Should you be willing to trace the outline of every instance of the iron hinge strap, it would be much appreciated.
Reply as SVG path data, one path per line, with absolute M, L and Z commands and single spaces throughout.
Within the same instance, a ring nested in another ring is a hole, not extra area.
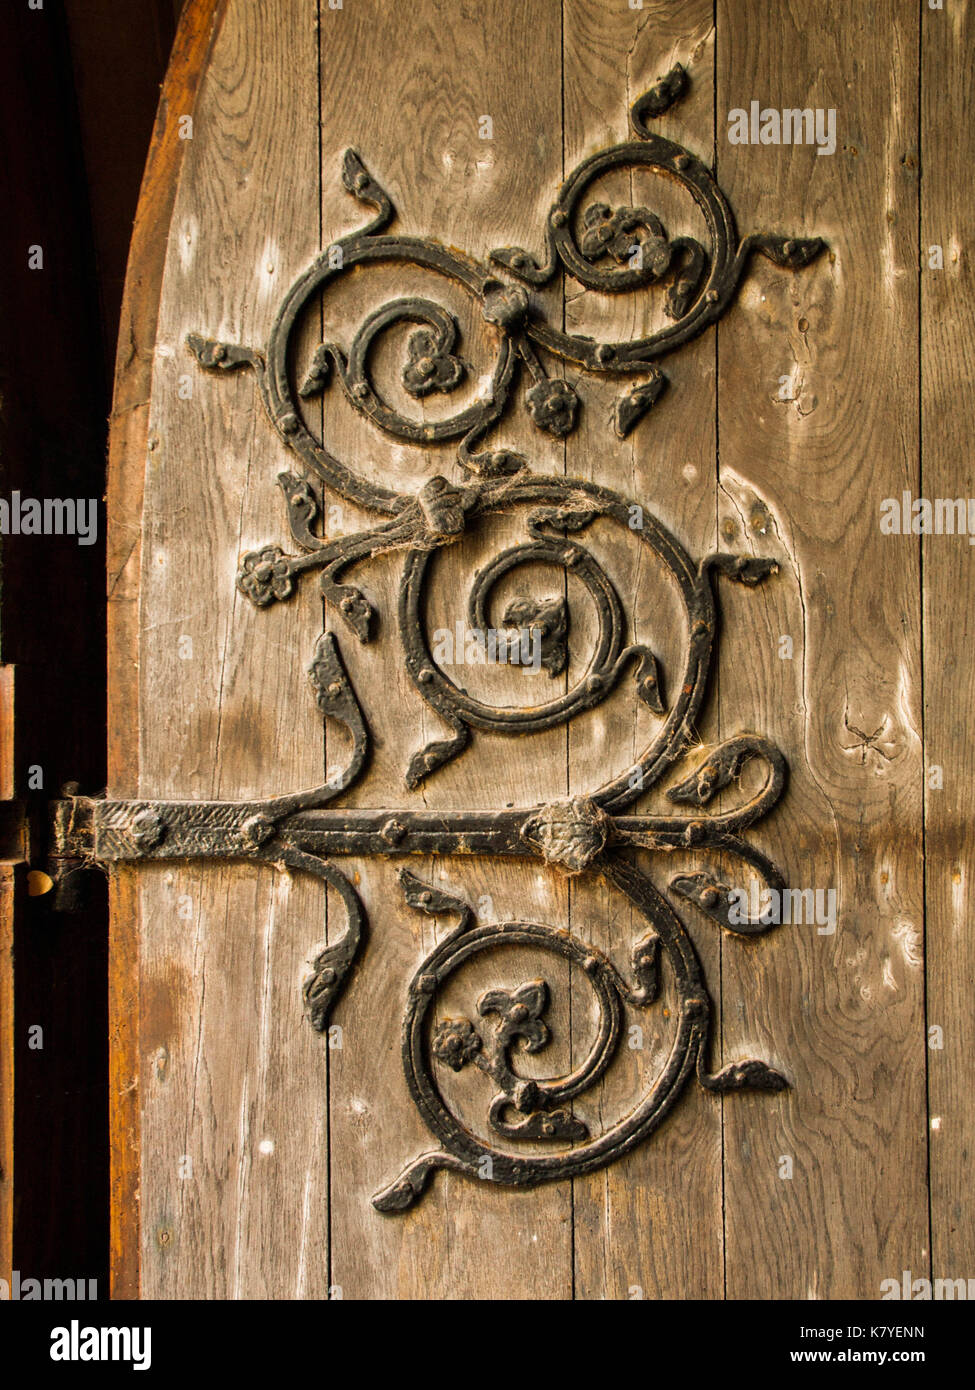
M 738 836 L 764 809 L 764 803 L 781 791 L 777 780 L 738 811 L 710 818 L 610 813 L 585 796 L 534 808 L 447 811 L 343 808 L 305 809 L 272 816 L 269 802 L 115 800 L 75 796 L 51 802 L 51 876 L 57 880 L 62 866 L 107 866 L 124 862 L 251 859 L 274 862 L 280 854 L 297 853 L 325 860 L 335 856 L 484 855 L 534 857 L 574 874 L 587 868 L 610 847 L 668 851 L 693 845 L 746 852 Z
M 341 809 L 304 810 L 273 820 L 263 802 L 200 802 L 106 799 L 74 797 L 51 803 L 51 862 L 55 879 L 61 865 L 84 861 L 93 867 L 133 861 L 196 859 L 273 859 L 275 849 L 289 849 L 326 858 L 334 855 L 471 854 L 535 855 L 540 851 L 522 834 L 531 810 L 450 812 Z

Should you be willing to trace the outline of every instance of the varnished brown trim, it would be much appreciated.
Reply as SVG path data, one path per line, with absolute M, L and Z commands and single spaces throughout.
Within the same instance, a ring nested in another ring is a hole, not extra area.
M 162 91 L 134 224 L 122 307 L 109 442 L 107 503 L 108 659 L 108 775 L 111 794 L 134 796 L 138 790 L 139 629 L 138 624 L 144 460 L 146 452 L 153 357 L 168 233 L 185 145 L 178 138 L 176 117 L 193 112 L 200 82 L 228 0 L 186 0 Z M 114 873 L 110 886 L 109 1061 L 111 1159 L 111 1297 L 136 1299 L 140 1294 L 139 991 L 139 900 L 132 870 Z

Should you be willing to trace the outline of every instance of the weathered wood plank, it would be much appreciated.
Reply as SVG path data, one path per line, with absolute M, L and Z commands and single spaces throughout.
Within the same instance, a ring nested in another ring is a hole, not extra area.
M 973 552 L 962 536 L 934 535 L 922 541 L 924 589 L 924 683 L 927 1026 L 943 1031 L 931 1035 L 928 1054 L 932 1278 L 967 1279 L 975 1267 L 975 1219 L 971 1196 L 972 1135 L 975 1130 L 974 1027 L 970 984 L 975 974 L 975 946 L 970 925 L 970 894 L 973 881 L 972 788 L 975 760 L 972 719 Z M 921 293 L 921 469 L 918 495 L 931 500 L 975 497 L 975 413 L 970 392 L 975 363 L 975 278 L 972 266 L 975 220 L 970 191 L 975 141 L 975 110 L 972 97 L 975 8 L 967 5 L 922 12 L 920 289 Z M 887 546 L 900 549 L 912 542 L 891 536 Z
M 483 260 L 497 244 L 536 244 L 552 189 L 561 175 L 559 10 L 542 0 L 457 6 L 436 0 L 397 13 L 395 36 L 382 0 L 361 0 L 322 16 L 323 218 L 327 237 L 362 221 L 337 180 L 341 150 L 352 145 L 394 199 L 398 231 L 431 236 Z M 416 1207 L 400 1216 L 379 1216 L 370 1198 L 432 1142 L 407 1092 L 400 1055 L 400 1030 L 408 981 L 443 930 L 404 906 L 393 864 L 356 864 L 371 921 L 371 938 L 336 1019 L 344 1028 L 344 1049 L 334 1054 L 331 1089 L 333 1281 L 347 1298 L 559 1298 L 571 1295 L 570 1194 L 567 1185 L 521 1193 L 441 1173 Z M 341 638 L 354 686 L 362 697 L 377 746 L 368 777 L 343 800 L 356 805 L 527 806 L 566 792 L 565 731 L 558 729 L 518 741 L 475 731 L 472 747 L 411 795 L 402 784 L 409 755 L 444 730 L 408 683 L 394 631 L 397 583 L 402 560 L 361 567 L 361 581 L 382 614 L 378 638 L 365 648 Z M 522 917 L 564 925 L 568 914 L 565 887 L 549 875 L 496 862 L 411 862 L 410 869 L 478 904 L 489 920 Z M 423 292 L 459 316 L 464 354 L 478 376 L 490 369 L 495 343 L 472 303 L 435 275 L 372 270 L 357 277 L 355 303 L 331 294 L 324 305 L 328 330 L 346 342 L 367 311 L 396 296 Z M 370 460 L 386 481 L 411 492 L 435 471 L 457 480 L 451 445 L 420 451 L 391 446 L 343 405 L 326 401 L 326 437 L 340 458 Z M 543 972 L 551 985 L 553 1041 L 538 1059 L 544 1075 L 568 1065 L 567 973 L 512 950 L 493 954 L 486 975 L 468 973 L 463 990 L 444 996 L 443 1008 L 471 1014 L 481 988 L 511 985 Z M 522 521 L 493 523 L 434 559 L 427 631 L 463 620 L 473 569 L 525 533 Z M 517 403 L 491 441 L 526 452 L 540 472 L 561 468 L 561 448 L 534 431 Z M 452 678 L 500 703 L 525 704 L 530 683 L 548 679 L 505 668 L 480 671 L 457 666 Z M 466 1116 L 483 1128 L 490 1093 L 479 1075 L 468 1088 L 465 1074 L 460 1099 Z M 341 526 L 350 532 L 366 518 L 345 507 Z M 480 138 L 482 116 L 493 121 L 491 139 Z
M 966 258 L 965 117 L 946 140 L 939 92 L 968 89 L 970 17 L 925 14 L 920 56 L 916 6 L 883 0 L 888 45 L 878 52 L 858 15 L 819 0 L 799 14 L 747 0 L 718 5 L 716 45 L 709 2 L 450 4 L 429 0 L 391 22 L 380 0 L 331 9 L 312 0 L 189 6 L 164 99 L 136 232 L 118 369 L 110 480 L 111 792 L 244 797 L 310 785 L 344 759 L 344 735 L 323 737 L 304 672 L 323 617 L 312 582 L 290 602 L 256 612 L 232 588 L 239 552 L 287 539 L 276 473 L 288 465 L 248 378 L 202 375 L 183 346 L 188 330 L 261 346 L 286 286 L 321 246 L 363 220 L 338 178 L 341 151 L 354 145 L 397 205 L 397 231 L 433 236 L 483 259 L 499 243 L 535 246 L 560 176 L 590 152 L 625 137 L 627 105 L 678 58 L 691 72 L 692 91 L 659 127 L 716 166 L 741 230 L 825 235 L 830 254 L 797 275 L 757 260 L 722 325 L 664 364 L 671 386 L 651 417 L 621 444 L 608 423 L 619 383 L 582 378 L 579 431 L 564 446 L 536 432 L 515 402 L 495 441 L 526 451 L 537 469 L 604 482 L 653 511 L 695 557 L 720 549 L 775 556 L 781 572 L 758 591 L 722 586 L 716 693 L 698 729 L 705 744 L 755 729 L 783 747 L 793 774 L 782 808 L 750 834 L 800 888 L 837 890 L 836 933 L 797 923 L 750 943 L 727 938 L 683 908 L 718 1008 L 716 1063 L 759 1056 L 787 1073 L 794 1087 L 782 1095 L 705 1097 L 693 1083 L 660 1132 L 619 1164 L 574 1184 L 518 1192 L 439 1173 L 422 1202 L 400 1217 L 375 1213 L 370 1198 L 432 1142 L 406 1090 L 398 1038 L 408 980 L 444 929 L 404 905 L 394 862 L 347 862 L 370 917 L 370 937 L 338 1011 L 332 1050 L 301 1019 L 300 982 L 326 916 L 320 888 L 242 866 L 154 868 L 112 875 L 113 1290 L 167 1296 L 406 1298 L 873 1297 L 902 1270 L 965 1277 L 975 1242 L 965 1183 L 972 1115 L 965 917 L 969 688 L 956 653 L 966 644 L 967 549 L 954 537 L 918 541 L 879 532 L 883 497 L 968 495 L 974 480 L 957 440 L 970 437 L 971 287 Z M 356 574 L 382 615 L 376 639 L 360 647 L 327 611 L 374 736 L 373 764 L 345 805 L 525 806 L 591 789 L 636 756 L 654 722 L 627 684 L 571 727 L 516 741 L 486 735 L 413 794 L 402 785 L 409 754 L 444 731 L 404 674 L 395 618 L 400 556 Z M 409 867 L 498 920 L 515 916 L 570 927 L 623 964 L 641 924 L 608 888 L 494 861 L 426 860 Z M 537 1060 L 541 1073 L 564 1070 L 587 1045 L 587 985 L 542 957 L 496 951 L 443 994 L 442 1010 L 470 1014 L 482 989 L 546 976 L 553 1040 Z M 371 308 L 419 292 L 456 311 L 474 381 L 490 363 L 493 339 L 474 307 L 433 275 L 383 268 L 355 272 L 306 329 L 346 343 Z M 404 450 L 377 435 L 330 389 L 319 422 L 338 456 L 407 492 L 436 471 L 457 480 L 451 446 Z M 666 675 L 679 666 L 675 607 L 638 549 L 600 521 L 589 538 L 634 616 L 631 638 L 658 649 Z M 772 107 L 836 107 L 838 150 L 727 143 L 726 112 L 755 100 Z M 525 532 L 515 519 L 481 529 L 433 559 L 427 630 L 463 619 L 473 570 Z M 598 1129 L 650 1084 L 669 1040 L 666 992 L 643 1035 L 577 1112 Z M 623 339 L 656 320 L 656 296 L 575 296 L 572 281 L 538 296 L 573 331 Z M 921 56 L 925 163 L 920 246 L 943 245 L 944 270 L 922 269 L 923 462 L 918 473 L 917 64 Z M 536 597 L 556 585 L 573 601 L 571 686 L 595 628 L 572 584 L 539 567 L 509 587 Z M 605 201 L 656 205 L 670 231 L 701 231 L 668 193 L 637 177 L 606 180 Z M 453 678 L 515 705 L 534 697 L 548 676 L 457 668 Z M 484 1119 L 487 1083 L 464 1074 L 453 1094 L 471 1120 Z M 922 795 L 926 795 L 927 1017 L 922 969 Z M 922 790 L 921 576 L 924 580 L 924 757 L 945 779 Z M 328 518 L 329 534 L 359 530 L 370 517 L 343 502 Z M 641 861 L 660 886 L 692 860 Z M 925 1054 L 925 1022 L 944 1028 L 944 1047 Z M 926 1171 L 930 1119 L 932 1237 L 928 1241 Z M 175 120 L 193 114 L 194 140 L 177 142 Z
M 798 888 L 837 889 L 836 933 L 821 936 L 816 925 L 786 925 L 765 939 L 723 946 L 724 1059 L 747 1051 L 781 1066 L 794 1085 L 786 1094 L 729 1098 L 724 1105 L 727 1295 L 734 1298 L 879 1297 L 883 1278 L 925 1263 L 927 1250 L 921 928 L 919 581 L 917 545 L 880 535 L 879 500 L 917 484 L 917 6 L 892 0 L 861 13 L 820 0 L 801 9 L 738 0 L 719 4 L 717 58 L 718 172 L 743 230 L 825 236 L 830 253 L 797 275 L 758 260 L 737 308 L 719 326 L 719 433 L 722 540 L 781 557 L 781 573 L 755 594 L 728 593 L 720 681 L 722 735 L 750 725 L 779 741 L 793 770 L 783 807 L 753 832 Z M 729 145 L 725 114 L 754 100 L 769 108 L 836 109 L 836 151 L 820 157 L 812 145 Z M 779 636 L 793 638 L 792 660 L 779 657 Z
M 318 249 L 317 7 L 313 0 L 228 7 L 207 62 L 172 219 L 155 351 L 143 516 L 140 649 L 140 792 L 180 797 L 249 796 L 312 786 L 322 779 L 322 726 L 304 672 L 321 624 L 320 607 L 294 604 L 259 613 L 234 590 L 239 555 L 283 534 L 280 495 L 274 479 L 284 463 L 248 373 L 229 379 L 200 373 L 185 344 L 190 331 L 262 346 L 285 288 Z M 325 916 L 321 888 L 267 871 L 191 866 L 139 874 L 142 909 L 141 995 L 143 1291 L 150 1296 L 323 1297 L 326 1291 L 325 1059 L 322 1042 L 303 1024 L 299 985 Z
M 176 194 L 179 163 L 186 148 L 171 113 L 194 113 L 197 88 L 223 5 L 217 0 L 189 0 L 183 10 L 161 99 L 133 230 L 123 298 L 112 415 L 110 423 L 107 492 L 108 734 L 109 793 L 122 796 L 138 793 L 139 629 L 138 609 L 143 489 L 142 460 L 146 457 L 151 379 L 166 247 L 160 228 L 169 226 Z M 109 1076 L 111 1151 L 111 1276 L 113 1297 L 133 1298 L 140 1289 L 139 1230 L 139 955 L 140 911 L 135 872 L 121 869 L 110 877 Z
M 720 1108 L 691 1081 L 676 1109 L 656 1135 L 618 1163 L 574 1184 L 576 1294 L 579 1298 L 708 1298 L 722 1293 L 721 1166 Z M 641 11 L 591 0 L 573 0 L 564 7 L 565 166 L 567 172 L 591 152 L 630 137 L 628 107 L 678 60 L 690 74 L 690 94 L 654 126 L 709 161 L 713 138 L 713 47 L 711 3 L 647 4 Z M 695 556 L 715 549 L 714 337 L 708 333 L 662 365 L 671 381 L 655 409 L 624 442 L 617 439 L 610 424 L 613 402 L 632 383 L 615 378 L 583 377 L 579 388 L 585 398 L 579 428 L 567 441 L 567 472 L 612 487 L 660 519 Z M 600 558 L 605 558 L 632 623 L 629 640 L 646 642 L 658 654 L 671 694 L 684 652 L 680 606 L 636 539 L 608 526 L 598 531 Z M 614 695 L 571 725 L 569 746 L 571 791 L 589 791 L 632 764 L 661 720 L 637 702 L 630 680 Z M 597 1121 L 604 1126 L 631 1107 L 650 1087 L 669 1050 L 672 1000 L 666 991 L 651 1012 L 629 1014 L 618 1058 L 597 1097 L 580 1098 L 598 1109 Z M 662 323 L 662 292 L 604 296 L 582 293 L 568 280 L 565 322 L 572 331 L 614 341 L 639 336 Z M 647 926 L 611 889 L 582 880 L 572 883 L 572 927 L 626 967 L 632 946 Z M 646 204 L 659 214 L 669 234 L 703 236 L 703 223 L 668 179 L 622 170 L 593 186 L 592 197 L 614 206 Z M 709 979 L 716 980 L 717 946 L 713 929 L 690 922 Z M 660 889 L 685 866 L 678 854 L 642 863 Z M 594 629 L 583 602 L 573 610 L 573 641 L 582 656 Z M 587 986 L 580 979 L 572 996 L 579 1009 L 577 1048 L 586 1048 Z M 659 790 L 649 788 L 636 807 L 661 810 Z

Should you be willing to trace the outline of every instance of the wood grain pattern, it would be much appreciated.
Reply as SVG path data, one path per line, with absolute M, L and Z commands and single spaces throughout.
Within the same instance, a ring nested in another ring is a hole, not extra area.
M 223 7 L 223 0 L 186 0 L 164 84 L 134 225 L 123 298 L 109 442 L 107 492 L 108 758 L 109 792 L 118 796 L 137 795 L 139 775 L 138 713 L 139 709 L 139 586 L 144 479 L 152 369 L 167 242 L 160 231 L 169 227 L 185 142 L 179 140 L 173 113 L 193 113 L 198 86 Z M 111 1146 L 111 1186 L 110 1265 L 113 1298 L 133 1298 L 140 1291 L 139 965 L 140 916 L 136 874 L 123 868 L 110 876 L 109 1087 Z
M 434 237 L 484 261 L 493 245 L 534 241 L 561 169 L 558 6 L 535 0 L 517 6 L 443 3 L 438 0 L 399 13 L 396 44 L 385 44 L 388 7 L 379 0 L 361 0 L 322 18 L 323 220 L 329 234 L 361 218 L 337 183 L 341 150 L 352 144 L 387 189 L 397 210 L 396 231 Z M 371 940 L 337 1020 L 345 1026 L 345 1047 L 335 1055 L 331 1087 L 333 1283 L 349 1298 L 565 1298 L 571 1295 L 571 1200 L 568 1184 L 522 1194 L 442 1173 L 421 1203 L 400 1217 L 378 1217 L 370 1198 L 432 1142 L 409 1097 L 400 1056 L 401 1019 L 409 979 L 443 930 L 404 906 L 394 864 L 356 863 L 371 922 Z M 353 684 L 362 694 L 377 747 L 368 778 L 343 800 L 361 805 L 469 806 L 525 805 L 566 792 L 565 730 L 554 729 L 525 741 L 475 732 L 471 749 L 410 796 L 402 777 L 410 753 L 444 732 L 406 678 L 394 629 L 400 558 L 360 570 L 381 613 L 379 640 L 364 648 L 343 640 Z M 503 862 L 432 861 L 410 866 L 440 886 L 452 885 L 493 920 L 524 916 L 564 926 L 568 908 L 566 887 L 550 874 Z M 438 275 L 372 272 L 357 277 L 353 304 L 329 295 L 324 313 L 347 337 L 370 309 L 402 293 L 423 293 L 458 313 L 464 353 L 478 375 L 490 370 L 495 343 L 473 305 Z M 340 458 L 365 458 L 406 491 L 436 470 L 456 479 L 451 445 L 420 453 L 390 446 L 341 403 L 327 401 L 326 437 Z M 463 619 L 471 574 L 492 555 L 524 535 L 523 521 L 500 520 L 436 557 L 431 574 L 428 632 Z M 552 1042 L 540 1060 L 546 1072 L 568 1065 L 568 971 L 513 951 L 498 953 L 486 978 L 471 972 L 454 1010 L 471 1015 L 480 989 L 516 985 L 543 971 L 552 989 Z M 541 472 L 561 468 L 561 446 L 539 435 L 516 406 L 492 439 L 526 453 Z M 453 678 L 501 703 L 527 704 L 529 683 L 548 679 L 504 667 L 485 673 L 457 666 Z M 483 1116 L 490 1094 L 480 1077 L 464 1098 L 471 1118 Z M 492 117 L 493 138 L 480 138 L 479 117 Z M 346 507 L 346 529 L 360 523 Z M 530 581 L 551 583 L 544 570 Z
M 287 538 L 275 473 L 288 465 L 248 378 L 201 375 L 182 345 L 189 330 L 261 347 L 285 288 L 319 249 L 364 220 L 338 178 L 342 151 L 352 145 L 394 199 L 397 232 L 435 237 L 482 260 L 499 243 L 534 247 L 561 177 L 585 156 L 625 137 L 627 105 L 677 59 L 690 71 L 691 91 L 659 127 L 715 166 L 741 230 L 825 236 L 830 252 L 799 274 L 756 260 L 722 324 L 663 364 L 671 384 L 651 416 L 622 444 L 609 425 L 618 382 L 582 378 L 579 429 L 564 445 L 539 434 L 516 401 L 494 439 L 528 453 L 535 469 L 603 482 L 649 508 L 697 558 L 717 549 L 776 557 L 780 573 L 757 591 L 721 584 L 715 689 L 698 729 L 703 745 L 755 730 L 781 746 L 793 771 L 783 805 L 751 833 L 797 887 L 837 891 L 836 932 L 798 923 L 751 942 L 728 938 L 683 907 L 717 1008 L 715 1063 L 758 1056 L 787 1073 L 792 1089 L 779 1095 L 704 1096 L 693 1083 L 660 1131 L 616 1166 L 578 1181 L 522 1193 L 439 1173 L 422 1202 L 400 1217 L 379 1216 L 370 1198 L 431 1142 L 402 1076 L 400 1025 L 408 980 L 444 930 L 403 905 L 395 862 L 345 861 L 370 917 L 369 941 L 335 1016 L 341 1047 L 313 1036 L 300 1016 L 300 977 L 319 936 L 336 934 L 317 887 L 240 866 L 147 869 L 113 876 L 114 1290 L 166 1296 L 404 1299 L 873 1298 L 902 1270 L 966 1278 L 975 1240 L 966 1183 L 972 1116 L 967 900 L 971 770 L 967 548 L 957 539 L 883 536 L 879 502 L 904 491 L 954 497 L 974 489 L 958 440 L 971 440 L 972 293 L 965 194 L 972 6 L 919 20 L 914 2 L 882 0 L 870 15 L 824 0 L 768 6 L 756 0 L 647 0 L 639 10 L 605 0 L 426 0 L 394 13 L 380 0 L 200 4 L 188 10 L 143 195 L 119 365 L 111 480 L 112 792 L 185 797 L 254 796 L 311 784 L 344 758 L 344 735 L 323 735 L 304 672 L 324 617 L 312 583 L 289 602 L 257 612 L 233 593 L 238 553 Z M 340 644 L 374 739 L 369 775 L 343 799 L 350 806 L 525 806 L 592 788 L 634 758 L 655 723 L 627 684 L 569 727 L 517 741 L 475 732 L 470 750 L 411 795 L 402 784 L 408 755 L 443 731 L 404 674 L 394 621 L 401 557 L 383 557 L 356 575 L 381 614 L 375 640 Z M 566 925 L 623 964 L 640 924 L 609 889 L 528 866 L 443 858 L 410 867 L 497 918 Z M 347 343 L 368 312 L 391 297 L 422 292 L 459 315 L 464 357 L 486 371 L 494 341 L 472 306 L 431 273 L 360 269 L 326 298 L 306 333 Z M 544 974 L 553 991 L 545 1072 L 579 1059 L 591 1023 L 585 982 L 514 950 L 452 985 L 442 1007 L 468 1014 L 480 990 Z M 436 471 L 455 479 L 450 446 L 400 450 L 329 390 L 314 422 L 338 457 L 405 491 Z M 680 667 L 675 603 L 635 543 L 598 522 L 590 539 L 667 673 Z M 728 144 L 727 112 L 755 100 L 764 106 L 836 108 L 838 149 Z M 656 296 L 591 296 L 554 282 L 537 299 L 572 331 L 625 339 L 660 321 Z M 577 1112 L 597 1127 L 615 1119 L 650 1083 L 669 1039 L 667 992 L 643 1035 Z M 477 564 L 525 533 L 506 519 L 435 556 L 427 627 L 453 626 Z M 672 193 L 637 175 L 606 179 L 605 201 L 656 205 L 671 233 L 702 231 Z M 491 698 L 521 705 L 534 677 L 509 668 L 489 673 Z M 594 628 L 570 581 L 573 684 Z M 967 93 L 950 138 L 941 135 L 939 86 Z M 344 503 L 328 515 L 329 535 L 361 529 L 369 517 Z M 484 1111 L 483 1077 L 458 1081 L 466 1115 Z M 946 269 L 917 273 L 920 245 L 943 244 Z M 193 109 L 195 139 L 173 148 L 173 114 Z M 641 861 L 660 886 L 693 860 Z M 519 573 L 515 592 L 545 594 L 552 575 Z M 944 766 L 944 790 L 925 789 L 924 763 Z M 944 1049 L 925 1051 L 925 1024 L 944 1026 Z M 174 389 L 181 372 L 193 379 L 191 401 Z M 919 202 L 919 120 L 926 165 Z
M 792 764 L 788 796 L 760 833 L 795 887 L 837 889 L 836 933 L 821 936 L 816 925 L 786 925 L 765 940 L 723 946 L 722 995 L 726 1055 L 733 1042 L 784 1064 L 793 1088 L 779 1097 L 739 1097 L 724 1103 L 727 1297 L 880 1297 L 882 1279 L 926 1260 L 927 1233 L 921 925 L 919 583 L 917 547 L 908 540 L 895 552 L 879 530 L 879 502 L 917 482 L 916 133 L 917 7 L 894 0 L 865 14 L 826 3 L 769 8 L 749 1 L 718 6 L 718 173 L 743 228 L 825 236 L 830 252 L 798 276 L 758 261 L 737 309 L 718 325 L 718 403 L 722 538 L 782 555 L 780 576 L 753 596 L 729 592 L 720 688 L 722 734 L 753 725 L 781 742 Z M 836 108 L 837 152 L 821 158 L 813 146 L 730 146 L 722 129 L 725 113 L 756 98 L 767 107 Z M 779 660 L 778 637 L 794 636 L 793 660 Z M 781 1156 L 793 1158 L 793 1178 L 780 1177 Z M 881 48 L 870 38 L 875 23 L 889 38 Z
M 932 1279 L 967 1279 L 975 1265 L 975 1229 L 970 1178 L 975 1122 L 975 1034 L 970 985 L 975 972 L 975 948 L 969 919 L 974 867 L 972 853 L 972 791 L 975 757 L 972 724 L 973 673 L 971 664 L 975 553 L 962 535 L 932 535 L 921 540 L 924 592 L 924 711 L 927 1027 L 939 1029 L 928 1049 Z M 975 144 L 972 90 L 975 6 L 968 2 L 940 13 L 922 11 L 921 104 L 920 346 L 922 454 L 918 495 L 933 500 L 975 497 L 975 420 L 970 385 L 975 367 L 975 280 L 972 263 L 975 223 L 969 189 Z M 942 247 L 943 269 L 934 268 L 932 247 Z M 891 536 L 890 545 L 909 543 Z
M 312 3 L 228 6 L 200 86 L 174 210 L 156 341 L 143 514 L 140 655 L 140 789 L 143 794 L 246 797 L 321 781 L 322 732 L 303 668 L 321 627 L 321 613 L 251 610 L 234 590 L 238 556 L 280 530 L 277 444 L 259 412 L 252 378 L 218 379 L 200 373 L 185 345 L 194 330 L 263 344 L 283 289 L 318 250 L 317 7 Z M 324 1056 L 321 1041 L 303 1026 L 298 1003 L 306 958 L 323 933 L 324 905 L 320 888 L 273 872 L 193 867 L 142 875 L 141 1040 L 143 1203 L 143 1291 L 154 1296 L 323 1297 L 327 1264 Z M 185 376 L 193 395 L 178 390 Z
M 581 1298 L 709 1298 L 722 1294 L 720 1105 L 691 1083 L 675 1112 L 658 1133 L 619 1163 L 574 1184 L 576 1295 Z M 711 0 L 681 6 L 648 4 L 641 11 L 587 0 L 565 6 L 565 166 L 568 171 L 592 151 L 629 137 L 628 110 L 634 100 L 679 60 L 690 74 L 690 95 L 658 123 L 661 132 L 709 160 L 713 141 L 713 33 Z M 613 402 L 623 387 L 618 379 L 585 379 L 579 385 L 585 401 L 578 431 L 567 440 L 567 471 L 616 489 L 658 517 L 696 557 L 715 550 L 714 338 L 710 333 L 662 364 L 671 381 L 657 407 L 626 441 L 618 441 L 609 424 Z M 680 609 L 636 540 L 607 526 L 599 532 L 600 550 L 633 618 L 632 640 L 648 642 L 672 680 L 683 658 Z M 633 762 L 660 721 L 637 703 L 626 680 L 612 697 L 570 725 L 570 779 L 573 792 L 589 791 Z M 652 1010 L 627 1019 L 643 1030 L 643 1048 L 624 1046 L 601 1091 L 599 1120 L 610 1121 L 649 1089 L 669 1046 L 667 993 Z M 567 328 L 613 341 L 640 336 L 663 322 L 660 293 L 608 296 L 581 294 L 567 281 Z M 580 880 L 572 884 L 572 929 L 623 963 L 646 925 L 611 889 Z M 669 234 L 704 236 L 703 226 L 667 179 L 622 170 L 592 189 L 592 196 L 612 204 L 646 204 L 660 215 Z M 691 924 L 708 979 L 716 985 L 717 940 L 707 922 L 701 933 Z M 641 863 L 660 888 L 687 866 L 671 855 Z M 662 810 L 659 787 L 637 802 L 638 808 Z M 573 631 L 585 650 L 585 631 L 574 616 Z M 585 981 L 578 982 L 580 1013 L 587 1002 Z

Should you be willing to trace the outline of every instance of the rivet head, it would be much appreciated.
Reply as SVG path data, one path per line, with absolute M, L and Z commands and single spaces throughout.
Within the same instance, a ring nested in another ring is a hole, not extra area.
M 607 344 L 601 344 L 596 351 L 596 356 L 598 361 L 605 363 L 613 359 L 615 354 L 613 348 Z
M 256 847 L 266 842 L 274 833 L 274 823 L 266 816 L 259 813 L 246 819 L 241 826 L 241 835 L 246 842 Z
M 353 394 L 359 399 L 364 399 L 368 397 L 370 393 L 370 388 L 366 382 L 357 382 L 353 389 Z
M 165 827 L 158 813 L 150 809 L 144 809 L 134 816 L 131 826 L 131 836 L 136 845 L 142 850 L 149 850 L 156 846 L 162 839 L 165 833 Z
M 587 680 L 586 684 L 589 691 L 594 693 L 602 689 L 603 683 L 602 678 L 598 675 L 592 675 Z
M 381 833 L 382 837 L 387 843 L 394 844 L 399 843 L 403 838 L 405 834 L 405 827 L 398 821 L 394 819 L 390 819 L 383 825 Z
M 421 683 L 426 684 L 430 683 L 434 677 L 434 671 L 429 667 L 423 667 L 418 673 L 418 679 Z
M 287 413 L 280 418 L 279 425 L 283 433 L 288 434 L 292 434 L 297 431 L 299 424 L 297 417 L 294 413 Z
M 691 162 L 691 157 L 686 153 L 681 153 L 675 156 L 674 161 L 675 167 L 682 170 L 688 167 Z
M 706 302 L 713 304 L 718 301 L 719 297 L 718 291 L 714 289 L 708 289 L 705 295 Z
M 562 227 L 567 224 L 568 216 L 564 209 L 558 208 L 553 211 L 551 219 L 553 225 L 557 227 Z
M 701 902 L 705 907 L 712 908 L 716 906 L 720 900 L 720 894 L 715 888 L 707 888 L 701 895 Z

